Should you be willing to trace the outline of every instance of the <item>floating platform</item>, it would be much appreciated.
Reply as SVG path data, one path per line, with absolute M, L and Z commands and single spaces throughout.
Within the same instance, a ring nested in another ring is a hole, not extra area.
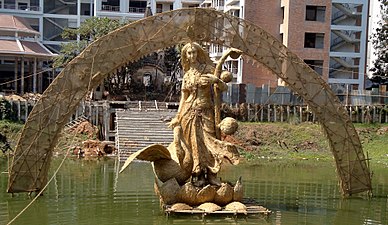
M 221 210 L 211 211 L 206 211 L 198 208 L 188 209 L 180 209 L 178 210 L 172 209 L 172 205 L 166 205 L 164 210 L 167 215 L 197 215 L 201 216 L 212 215 L 239 216 L 251 216 L 256 215 L 264 216 L 264 217 L 268 216 L 273 212 L 268 209 L 251 201 L 249 203 L 245 202 L 242 203 L 246 206 L 246 210 L 234 210 L 236 211 L 229 210 L 225 210 L 225 207 L 222 207 Z
M 165 209 L 165 213 L 170 214 L 201 214 L 205 215 L 210 214 L 220 214 L 239 215 L 252 215 L 252 214 L 268 216 L 272 213 L 271 211 L 262 206 L 247 206 L 247 210 L 245 212 L 241 211 L 234 211 L 220 210 L 212 212 L 207 212 L 203 210 L 194 208 L 190 210 L 172 210 L 172 209 L 168 207 Z

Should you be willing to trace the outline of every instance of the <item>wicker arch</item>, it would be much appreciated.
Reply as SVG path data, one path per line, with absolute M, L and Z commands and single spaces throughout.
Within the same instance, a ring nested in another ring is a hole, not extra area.
M 359 138 L 345 111 L 325 81 L 323 80 L 298 57 L 290 51 L 281 43 L 261 28 L 249 22 L 211 9 L 197 8 L 193 9 L 181 9 L 159 14 L 129 24 L 95 41 L 67 65 L 47 89 L 35 106 L 29 116 L 18 141 L 9 176 L 8 192 L 40 191 L 47 182 L 47 175 L 53 149 L 57 143 L 60 132 L 83 97 L 91 90 L 99 84 L 111 73 L 121 66 L 139 59 L 151 53 L 183 42 L 194 41 L 212 43 L 242 50 L 244 55 L 260 63 L 270 69 L 294 91 L 301 96 L 317 116 L 329 141 L 331 149 L 335 159 L 343 193 L 348 195 L 371 189 L 370 173 L 362 149 Z

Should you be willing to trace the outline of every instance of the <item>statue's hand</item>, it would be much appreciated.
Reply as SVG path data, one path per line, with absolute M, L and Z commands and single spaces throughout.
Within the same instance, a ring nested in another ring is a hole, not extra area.
M 168 124 L 169 129 L 170 128 L 174 128 L 179 125 L 179 121 L 180 122 L 178 118 L 179 117 L 177 117 L 173 118 Z
M 214 87 L 221 91 L 226 91 L 227 90 L 227 86 L 225 82 L 221 81 L 219 82 L 214 84 Z
M 201 76 L 199 81 L 200 85 L 204 85 L 213 84 L 217 83 L 222 82 L 220 79 L 215 76 L 211 74 L 205 74 L 201 75 Z
M 221 91 L 223 91 L 227 90 L 227 86 L 225 82 L 221 79 L 213 75 L 206 75 L 210 77 L 209 78 L 211 81 L 213 85 L 214 83 L 214 87 Z

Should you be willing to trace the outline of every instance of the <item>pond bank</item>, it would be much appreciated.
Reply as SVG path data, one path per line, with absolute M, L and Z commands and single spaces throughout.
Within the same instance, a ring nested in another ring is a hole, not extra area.
M 241 154 L 248 160 L 261 159 L 265 158 L 272 159 L 308 159 L 331 160 L 332 156 L 327 139 L 324 134 L 319 124 L 315 123 L 301 123 L 297 124 L 285 123 L 239 123 L 239 128 L 236 134 L 227 138 L 239 146 Z M 369 157 L 378 162 L 388 162 L 388 153 L 387 149 L 388 143 L 388 124 L 354 124 L 358 133 L 365 153 L 368 152 Z
M 256 123 L 240 122 L 238 132 L 232 136 L 225 137 L 227 140 L 237 145 L 242 156 L 249 161 L 257 159 L 299 159 L 332 160 L 332 155 L 327 140 L 319 124 L 310 122 L 291 124 L 293 123 Z M 374 162 L 388 163 L 388 153 L 387 149 L 388 143 L 388 124 L 354 124 L 359 135 L 364 150 Z M 69 147 L 74 147 L 89 138 L 87 134 L 76 134 L 73 132 L 62 132 L 58 145 L 55 150 L 56 154 L 62 155 Z M 6 136 L 12 148 L 14 148 L 23 124 L 0 120 L 0 133 Z M 71 142 L 75 146 L 70 146 Z M 0 150 L 0 157 L 2 153 Z

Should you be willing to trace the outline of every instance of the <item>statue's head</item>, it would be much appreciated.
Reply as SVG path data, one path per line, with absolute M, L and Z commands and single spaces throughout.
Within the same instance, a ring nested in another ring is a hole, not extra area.
M 194 42 L 190 42 L 185 45 L 182 49 L 181 54 L 181 61 L 184 71 L 186 71 L 190 68 L 191 62 L 192 64 L 195 59 L 198 63 L 203 64 L 212 64 L 212 62 L 206 50 L 203 49 L 198 43 Z

